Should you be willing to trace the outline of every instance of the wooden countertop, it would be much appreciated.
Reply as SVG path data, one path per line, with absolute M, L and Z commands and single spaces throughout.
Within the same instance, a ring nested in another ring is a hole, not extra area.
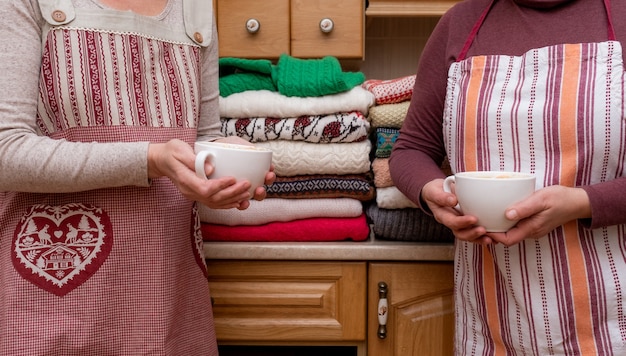
M 376 240 L 373 236 L 367 240 L 360 242 L 347 241 L 331 242 L 204 242 L 204 248 L 205 258 L 215 260 L 308 260 L 377 261 L 452 261 L 454 256 L 454 245 L 450 243 L 432 243 Z

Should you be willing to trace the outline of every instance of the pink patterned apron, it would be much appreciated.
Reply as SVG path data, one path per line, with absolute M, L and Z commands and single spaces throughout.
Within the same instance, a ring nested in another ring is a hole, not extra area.
M 122 187 L 67 194 L 41 194 L 13 193 L 8 196 L 8 208 L 3 218 L 11 228 L 0 229 L 0 272 L 2 305 L 11 307 L 0 311 L 0 355 L 193 355 L 204 356 L 217 354 L 210 299 L 195 205 L 183 197 L 168 179 L 153 179 L 149 188 Z M 73 9 L 71 1 L 60 1 L 67 7 L 65 14 L 76 17 L 65 26 L 49 28 L 44 38 L 37 126 L 43 136 L 77 142 L 164 141 L 177 137 L 191 144 L 195 141 L 199 114 L 200 88 L 200 46 L 189 39 L 180 40 L 162 37 L 163 27 L 158 21 L 130 14 L 111 20 L 100 10 Z M 123 30 L 135 28 L 135 21 L 147 22 L 146 29 L 159 28 L 153 35 L 144 36 Z M 117 30 L 106 30 L 112 24 Z
M 444 138 L 453 171 L 480 170 L 510 170 L 536 173 L 538 188 L 552 185 L 579 186 L 608 181 L 624 175 L 626 149 L 623 144 L 626 127 L 624 119 L 624 67 L 621 44 L 615 40 L 610 18 L 610 7 L 605 3 L 609 20 L 609 38 L 606 42 L 555 45 L 531 50 L 520 56 L 491 55 L 463 58 L 491 5 L 477 24 L 458 60 L 450 67 L 444 117 Z M 626 323 L 625 306 L 626 268 L 625 225 L 613 226 L 589 230 L 574 221 L 559 227 L 543 238 L 527 240 L 510 248 L 499 244 L 486 247 L 457 240 L 455 263 L 456 331 L 455 342 L 457 355 L 626 355 Z

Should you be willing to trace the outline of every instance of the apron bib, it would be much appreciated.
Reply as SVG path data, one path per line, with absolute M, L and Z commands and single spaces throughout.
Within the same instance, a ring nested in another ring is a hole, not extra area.
M 623 176 L 626 151 L 622 141 L 626 130 L 623 108 L 624 72 L 621 44 L 616 40 L 609 20 L 609 40 L 605 42 L 555 45 L 531 50 L 520 56 L 492 55 L 464 58 L 494 0 L 477 23 L 457 61 L 449 69 L 443 126 L 445 143 L 453 172 L 479 170 L 502 170 L 528 172 L 537 174 L 537 188 L 558 184 L 572 187 L 603 182 Z M 624 245 L 624 225 L 589 230 L 574 221 L 557 228 L 547 236 L 508 247 L 499 244 L 486 247 L 457 240 L 455 256 L 456 340 L 457 354 L 550 354 L 585 355 L 626 352 L 626 321 L 623 302 L 626 283 L 626 249 Z

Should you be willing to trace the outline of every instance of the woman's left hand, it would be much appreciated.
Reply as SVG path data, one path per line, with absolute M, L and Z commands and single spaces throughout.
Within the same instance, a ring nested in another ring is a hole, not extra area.
M 537 191 L 527 199 L 515 204 L 506 210 L 505 215 L 509 220 L 520 220 L 515 226 L 505 233 L 487 233 L 486 235 L 494 241 L 510 246 L 529 238 L 536 239 L 546 235 L 557 227 L 573 220 L 592 217 L 588 194 L 582 189 L 556 185 L 546 187 Z

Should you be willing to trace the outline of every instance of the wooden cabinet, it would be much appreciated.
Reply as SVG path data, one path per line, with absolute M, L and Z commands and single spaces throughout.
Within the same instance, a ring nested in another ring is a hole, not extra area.
M 366 309 L 366 264 L 362 262 L 298 262 L 254 261 L 208 261 L 209 280 L 212 297 L 217 336 L 219 341 L 255 342 L 318 341 L 365 341 Z
M 451 262 L 377 262 L 355 261 L 300 261 L 208 260 L 209 282 L 214 303 L 214 313 L 218 343 L 232 345 L 354 345 L 359 349 L 358 355 L 389 356 L 405 356 L 452 355 L 453 301 L 452 296 L 453 268 Z M 386 326 L 386 339 L 378 338 L 378 307 L 379 299 L 378 284 L 383 281 L 387 287 L 388 316 Z
M 363 0 L 270 0 L 266 1 L 244 0 L 216 0 L 216 8 L 220 56 L 227 57 L 260 58 L 275 59 L 284 53 L 301 58 L 314 58 L 326 56 L 333 56 L 343 59 L 363 58 L 364 48 L 364 25 L 365 9 Z
M 369 310 L 368 323 L 368 354 L 380 356 L 405 356 L 409 355 L 430 356 L 438 356 L 453 355 L 454 310 L 453 297 L 453 263 L 427 262 L 401 263 L 371 263 L 369 267 L 368 288 Z M 387 313 L 384 339 L 379 337 L 379 314 Z M 379 300 L 385 296 L 387 308 L 379 310 Z M 381 282 L 387 289 L 381 292 Z

